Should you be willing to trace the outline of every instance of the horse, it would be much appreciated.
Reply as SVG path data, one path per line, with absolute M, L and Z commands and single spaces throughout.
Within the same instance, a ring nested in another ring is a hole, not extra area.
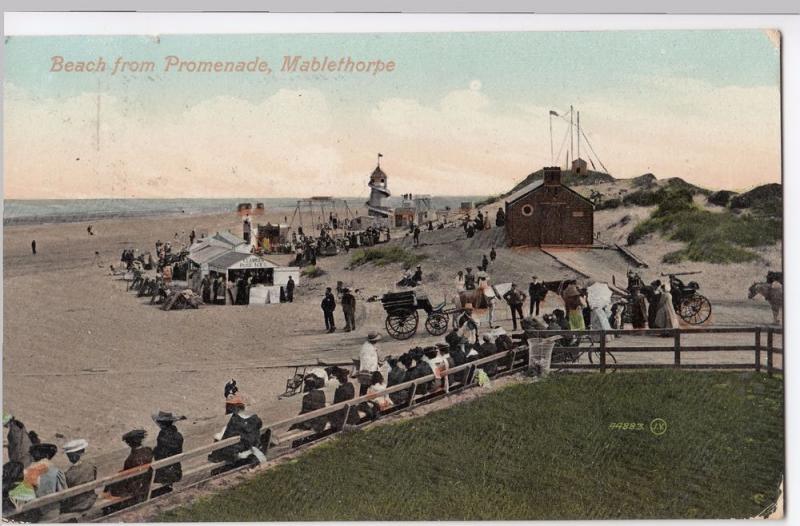
M 775 324 L 780 324 L 781 319 L 780 317 L 783 301 L 783 293 L 782 286 L 772 286 L 772 284 L 764 282 L 755 282 L 749 287 L 748 299 L 754 299 L 756 295 L 761 295 L 767 301 L 768 301 L 771 307 Z

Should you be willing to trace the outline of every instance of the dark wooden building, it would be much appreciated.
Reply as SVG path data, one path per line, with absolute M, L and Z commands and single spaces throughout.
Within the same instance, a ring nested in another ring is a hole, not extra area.
M 544 168 L 544 178 L 522 188 L 508 197 L 505 203 L 507 240 L 511 246 L 527 245 L 532 246 L 591 246 L 593 242 L 593 203 L 561 183 L 561 170 L 557 167 Z

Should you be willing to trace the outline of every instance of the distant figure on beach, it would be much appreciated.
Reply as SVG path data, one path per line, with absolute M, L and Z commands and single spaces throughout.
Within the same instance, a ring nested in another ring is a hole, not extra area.
M 497 212 L 496 217 L 495 223 L 497 227 L 501 227 L 504 226 L 505 222 L 505 213 L 503 209 L 499 208 Z
M 466 273 L 464 276 L 464 286 L 465 290 L 474 290 L 476 285 L 475 276 L 472 272 L 472 267 L 466 267 Z
M 326 290 L 325 295 L 321 303 L 321 309 L 323 310 L 326 330 L 329 334 L 335 332 L 335 323 L 333 315 L 336 306 L 336 302 L 331 287 L 327 287 Z
M 196 233 L 194 229 L 192 230 L 191 231 L 189 237 L 190 241 L 190 245 L 194 244 L 195 239 L 196 237 Z
M 87 232 L 90 236 L 94 235 L 93 228 L 93 227 L 94 226 L 91 225 L 87 226 Z
M 482 269 L 485 273 L 487 271 L 489 262 L 488 258 L 486 254 L 484 254 L 482 258 L 481 267 L 482 265 L 481 271 Z
M 35 255 L 37 254 L 36 247 L 36 241 L 34 240 L 32 240 L 31 244 L 32 254 Z
M 415 247 L 419 246 L 419 242 L 420 230 L 418 226 L 415 226 L 413 232 L 413 243 Z
M 356 330 L 355 319 L 356 299 L 349 288 L 344 288 L 341 298 L 341 304 L 345 320 L 345 326 L 344 331 L 348 332 Z
M 490 252 L 489 256 L 491 261 L 494 262 L 497 256 L 497 254 L 494 246 L 493 246 Z
M 295 283 L 292 276 L 289 276 L 286 286 L 286 298 L 287 302 L 293 302 L 293 298 L 295 286 Z

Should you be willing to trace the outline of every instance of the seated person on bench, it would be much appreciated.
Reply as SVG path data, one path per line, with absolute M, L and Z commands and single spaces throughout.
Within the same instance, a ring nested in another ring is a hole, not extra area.
M 257 415 L 244 413 L 246 405 L 242 396 L 237 393 L 226 400 L 226 412 L 230 409 L 231 415 L 225 428 L 222 432 L 215 435 L 215 441 L 221 441 L 236 436 L 240 437 L 240 442 L 212 452 L 207 459 L 212 462 L 229 462 L 252 461 L 263 462 L 267 459 L 261 450 L 261 435 L 262 421 Z
M 372 420 L 379 418 L 381 411 L 389 408 L 392 404 L 388 396 L 380 396 L 369 401 L 363 402 L 358 405 L 358 410 L 363 413 L 368 418 Z M 371 384 L 368 389 L 367 394 L 379 393 L 385 391 L 387 387 L 382 374 L 378 371 L 372 372 Z
M 336 389 L 333 400 L 333 404 L 338 404 L 355 398 L 355 386 L 348 380 L 349 372 L 345 369 L 338 368 L 334 373 L 340 385 Z M 359 420 L 357 408 L 351 407 L 345 423 L 345 416 L 347 409 L 342 409 L 330 417 L 331 424 L 334 429 L 341 429 L 345 424 L 352 425 L 357 424 Z
M 139 429 L 128 432 L 123 435 L 122 439 L 130 448 L 130 453 L 123 463 L 123 471 L 129 470 L 152 463 L 153 459 L 153 452 L 151 448 L 142 445 L 143 441 L 146 436 L 146 431 Z M 151 475 L 149 469 L 140 475 L 126 480 L 110 484 L 105 489 L 105 491 L 116 497 L 133 497 L 135 503 L 145 499 L 148 494 Z
M 314 375 L 307 375 L 305 381 L 305 395 L 303 396 L 301 410 L 299 414 L 306 414 L 326 407 L 326 398 L 325 393 L 321 390 L 324 386 L 324 380 Z M 316 433 L 321 433 L 325 428 L 328 421 L 328 416 L 322 416 L 292 425 L 289 429 L 297 429 L 312 430 Z

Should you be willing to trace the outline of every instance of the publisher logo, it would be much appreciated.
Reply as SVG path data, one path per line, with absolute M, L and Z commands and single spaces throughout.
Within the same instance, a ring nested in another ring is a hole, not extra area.
M 663 435 L 667 430 L 668 426 L 666 421 L 661 418 L 656 418 L 651 421 L 649 426 L 652 433 L 657 436 Z

